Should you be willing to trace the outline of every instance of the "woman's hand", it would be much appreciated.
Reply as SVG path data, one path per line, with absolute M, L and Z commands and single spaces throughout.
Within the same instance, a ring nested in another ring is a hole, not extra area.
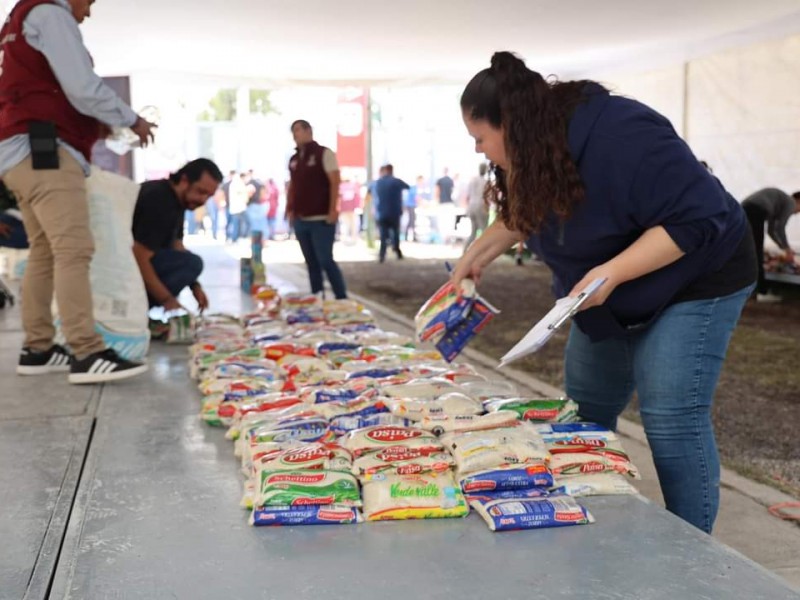
M 452 282 L 457 289 L 461 281 L 466 278 L 470 278 L 477 284 L 484 268 L 511 247 L 520 241 L 521 237 L 519 233 L 508 230 L 499 219 L 492 223 L 470 246 L 457 264 L 451 276 Z
M 581 305 L 581 310 L 602 305 L 607 299 L 618 285 L 623 282 L 620 278 L 614 266 L 610 263 L 606 263 L 598 266 L 589 271 L 573 288 L 569 294 L 570 297 L 576 297 L 595 280 L 605 278 L 606 280 L 596 292 Z

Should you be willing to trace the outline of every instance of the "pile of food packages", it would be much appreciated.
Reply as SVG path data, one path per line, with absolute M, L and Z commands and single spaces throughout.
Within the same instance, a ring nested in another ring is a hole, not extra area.
M 321 301 L 317 296 L 283 295 L 266 286 L 257 292 L 258 311 L 243 316 L 207 315 L 197 323 L 195 344 L 190 347 L 190 368 L 203 396 L 201 416 L 210 425 L 226 428 L 244 476 L 242 506 L 250 511 L 253 525 L 355 524 L 364 521 L 465 517 L 472 508 L 494 531 L 582 525 L 595 519 L 575 498 L 592 495 L 637 493 L 628 480 L 640 477 L 615 433 L 595 424 L 578 421 L 576 403 L 567 398 L 522 397 L 510 382 L 488 379 L 469 364 L 447 362 L 439 351 L 413 338 L 380 329 L 369 312 L 352 300 Z

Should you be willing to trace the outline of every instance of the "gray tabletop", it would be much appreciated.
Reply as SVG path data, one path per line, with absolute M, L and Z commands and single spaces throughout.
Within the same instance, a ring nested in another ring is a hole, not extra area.
M 99 419 L 54 582 L 51 598 L 242 598 L 351 600 L 365 598 L 521 598 L 536 595 L 553 598 L 663 599 L 799 598 L 771 573 L 639 497 L 596 498 L 584 501 L 598 520 L 594 525 L 554 530 L 493 533 L 476 514 L 467 519 L 290 528 L 253 528 L 246 525 L 247 512 L 237 507 L 242 484 L 230 442 L 223 440 L 222 431 L 206 427 L 195 415 L 198 397 L 186 381 L 175 376 L 184 368 L 177 356 L 155 363 L 153 376 L 165 382 L 157 394 L 141 379 L 142 394 L 131 394 L 131 387 L 106 387 Z

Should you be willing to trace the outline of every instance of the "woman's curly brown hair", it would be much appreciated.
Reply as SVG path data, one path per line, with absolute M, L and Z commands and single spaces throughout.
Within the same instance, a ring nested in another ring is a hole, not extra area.
M 472 120 L 484 120 L 497 129 L 503 127 L 505 148 L 510 167 L 506 171 L 492 164 L 493 175 L 487 188 L 486 199 L 497 204 L 500 217 L 508 228 L 529 235 L 540 230 L 547 218 L 554 215 L 563 220 L 570 218 L 575 206 L 584 199 L 584 188 L 577 169 L 568 149 L 567 132 L 569 118 L 575 108 L 584 98 L 582 91 L 588 81 L 548 82 L 538 73 L 527 68 L 522 60 L 510 52 L 498 52 L 493 55 L 490 68 L 479 72 L 467 85 L 461 97 L 461 108 Z

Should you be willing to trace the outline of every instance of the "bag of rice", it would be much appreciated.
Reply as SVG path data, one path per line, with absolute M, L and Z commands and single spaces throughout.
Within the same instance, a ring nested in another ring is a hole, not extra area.
M 600 473 L 594 474 L 557 478 L 552 493 L 564 494 L 576 497 L 585 496 L 608 495 L 620 495 L 637 494 L 638 490 L 623 476 L 615 473 Z
M 485 407 L 488 412 L 495 412 L 499 410 L 513 410 L 518 414 L 520 419 L 527 421 L 550 422 L 570 422 L 577 419 L 578 411 L 578 405 L 572 400 L 567 398 L 555 399 L 513 398 L 494 400 L 485 403 Z
M 362 506 L 357 481 L 351 473 L 328 471 L 298 471 L 260 471 L 259 493 L 256 498 L 255 507 L 275 506 L 292 507 L 298 506 L 343 504 L 349 506 Z
M 553 477 L 548 467 L 543 462 L 523 465 L 504 465 L 489 470 L 477 472 L 461 477 L 457 477 L 464 493 L 504 491 L 518 489 L 541 488 L 548 489 L 552 487 L 554 482 Z
M 469 507 L 459 487 L 454 480 L 452 474 L 448 472 L 439 474 L 401 475 L 377 475 L 364 485 L 363 491 L 364 503 L 364 517 L 368 521 L 464 517 L 469 513 Z
M 363 481 L 371 479 L 376 473 L 407 475 L 425 473 L 436 473 L 448 471 L 454 464 L 452 456 L 446 450 L 431 448 L 421 448 L 417 449 L 400 446 L 395 446 L 361 456 L 353 462 L 352 472 Z
M 408 448 L 432 448 L 442 450 L 442 445 L 434 434 L 416 428 L 393 426 L 377 426 L 353 431 L 344 438 L 343 446 L 352 452 L 355 457 L 394 446 L 404 446 Z

